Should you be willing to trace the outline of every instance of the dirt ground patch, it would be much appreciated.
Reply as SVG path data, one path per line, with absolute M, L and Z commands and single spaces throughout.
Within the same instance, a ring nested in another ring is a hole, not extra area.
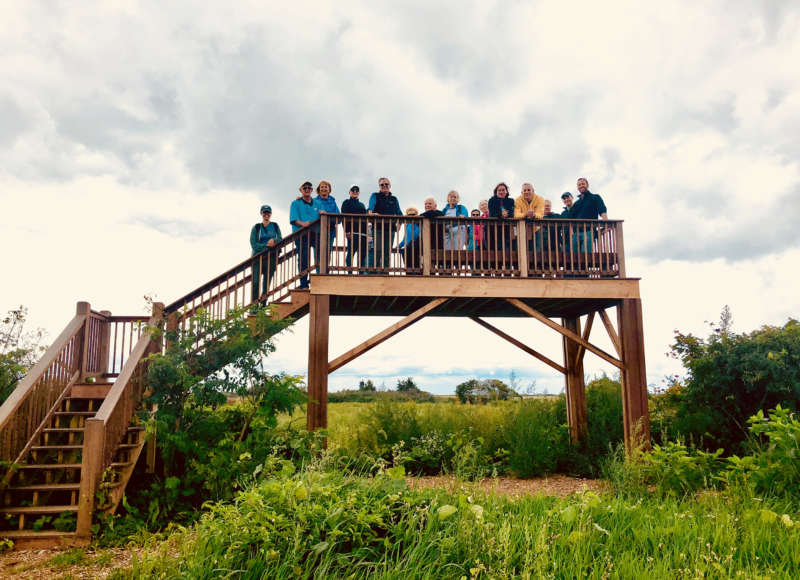
M 140 548 L 119 548 L 96 550 L 90 549 L 71 549 L 56 548 L 46 549 L 15 550 L 0 555 L 0 580 L 25 578 L 26 580 L 55 579 L 105 579 L 116 569 L 129 567 L 134 555 L 140 552 Z
M 515 498 L 530 495 L 545 495 L 562 497 L 586 491 L 602 492 L 605 488 L 605 481 L 571 477 L 557 474 L 552 476 L 528 479 L 521 479 L 501 477 L 484 479 L 478 482 L 466 483 L 452 476 L 436 476 L 413 478 L 407 478 L 408 485 L 413 489 L 441 488 L 451 492 L 455 492 L 476 487 L 487 493 L 492 493 L 509 496 Z

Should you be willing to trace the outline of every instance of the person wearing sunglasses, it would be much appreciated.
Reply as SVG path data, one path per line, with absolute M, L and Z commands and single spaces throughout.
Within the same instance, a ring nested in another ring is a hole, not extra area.
M 483 240 L 483 225 L 478 222 L 469 225 L 469 239 L 467 247 L 468 250 L 475 250 L 481 248 Z M 482 217 L 479 209 L 473 209 L 470 214 L 470 217 L 474 218 L 478 218 Z
M 282 238 L 281 232 L 277 223 L 271 222 L 272 209 L 270 205 L 262 205 L 260 209 L 262 220 L 251 228 L 250 243 L 253 257 L 265 253 L 262 258 L 253 262 L 252 271 L 252 305 L 256 304 L 261 296 L 266 294 L 269 284 L 276 269 L 277 257 L 277 252 L 271 251 Z M 266 304 L 266 297 L 261 302 Z
M 290 222 L 294 233 L 310 225 L 319 219 L 320 205 L 312 199 L 313 185 L 307 180 L 299 187 L 300 197 L 292 202 L 290 209 Z M 299 289 L 309 289 L 309 283 L 308 271 L 310 252 L 313 247 L 316 260 L 319 261 L 319 231 L 312 228 L 295 240 L 295 245 L 298 255 L 298 265 L 301 276 Z
M 391 264 L 391 253 L 394 230 L 389 220 L 377 219 L 374 226 L 374 244 L 370 256 L 370 267 L 389 268 Z M 368 206 L 368 213 L 373 215 L 396 216 L 402 216 L 399 201 L 391 192 L 391 184 L 388 178 L 382 177 L 378 180 L 379 191 L 371 194 Z

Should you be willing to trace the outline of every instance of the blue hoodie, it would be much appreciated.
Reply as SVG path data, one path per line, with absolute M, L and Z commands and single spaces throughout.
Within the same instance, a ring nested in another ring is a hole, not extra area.
M 313 202 L 320 212 L 325 212 L 335 214 L 339 214 L 340 212 L 334 197 L 330 195 L 324 199 L 318 195 L 314 198 Z M 331 224 L 329 236 L 332 241 L 336 235 L 336 229 L 335 225 Z M 315 231 L 319 232 L 321 227 L 317 224 Z

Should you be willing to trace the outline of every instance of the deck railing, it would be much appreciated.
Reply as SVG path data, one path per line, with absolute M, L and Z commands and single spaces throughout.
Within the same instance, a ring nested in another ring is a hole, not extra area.
M 408 216 L 344 215 L 323 214 L 321 228 L 328 233 L 320 236 L 320 269 L 327 274 L 379 274 L 402 275 L 546 277 L 558 278 L 571 277 L 605 278 L 625 276 L 621 220 L 516 219 L 502 220 L 487 218 L 439 218 L 429 219 Z
M 535 278 L 602 278 L 625 277 L 624 253 L 622 239 L 622 220 L 542 220 L 475 218 L 444 218 L 426 219 L 421 217 L 339 214 L 322 213 L 320 220 L 286 238 L 271 248 L 242 262 L 167 306 L 164 311 L 172 320 L 172 324 L 181 325 L 202 307 L 215 318 L 223 318 L 230 309 L 260 302 L 266 304 L 284 300 L 310 273 L 459 276 L 493 276 Z

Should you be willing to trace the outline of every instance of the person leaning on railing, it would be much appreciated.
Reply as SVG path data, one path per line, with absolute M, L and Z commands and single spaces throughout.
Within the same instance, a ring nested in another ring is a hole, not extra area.
M 482 245 L 484 232 L 483 226 L 479 223 L 475 223 L 469 226 L 469 238 L 467 248 L 469 250 L 473 250 L 480 249 Z M 481 213 L 479 209 L 473 209 L 471 212 L 470 217 L 475 218 L 481 218 Z
M 525 217 L 528 231 L 528 247 L 531 252 L 534 246 L 534 232 L 536 235 L 537 243 L 537 247 L 541 247 L 540 240 L 540 230 L 539 226 L 533 227 L 529 225 L 531 221 L 543 218 L 544 210 L 544 198 L 536 194 L 533 186 L 529 183 L 523 183 L 521 190 L 521 195 L 514 201 L 514 219 L 521 219 Z
M 493 195 L 488 201 L 488 205 L 489 217 L 496 218 L 502 220 L 508 220 L 513 218 L 514 210 L 514 202 L 509 196 L 509 191 L 506 183 L 500 182 L 494 189 Z M 505 249 L 510 249 L 511 245 L 511 238 L 510 240 L 511 228 L 504 224 L 499 226 L 493 224 L 487 225 L 487 250 L 497 250 L 501 249 L 501 244 Z
M 278 224 L 271 222 L 272 211 L 270 205 L 262 205 L 260 211 L 263 220 L 252 227 L 250 235 L 251 255 L 255 256 L 274 247 L 283 239 Z M 273 251 L 266 254 L 263 260 L 254 260 L 252 270 L 252 303 L 256 303 L 262 295 L 266 293 L 273 275 L 276 269 L 277 253 Z M 266 261 L 266 267 L 260 267 Z
M 390 223 L 386 223 L 382 220 L 377 220 L 374 233 L 374 246 L 370 254 L 369 267 L 387 268 L 391 267 L 391 252 L 394 229 Z M 379 180 L 379 192 L 372 192 L 368 206 L 368 212 L 373 215 L 402 216 L 398 199 L 392 194 L 390 180 L 382 176 Z
M 559 236 L 558 227 L 554 224 L 547 224 L 543 226 L 544 234 L 541 234 L 537 240 L 537 246 L 544 252 L 555 253 L 559 244 Z M 544 200 L 544 210 L 543 219 L 547 220 L 558 219 L 562 218 L 559 214 L 552 211 L 552 204 L 550 200 Z
M 353 267 L 353 258 L 356 257 L 356 266 L 357 270 L 364 267 L 367 261 L 367 227 L 366 220 L 360 220 L 354 224 L 353 219 L 345 219 L 344 224 L 344 229 L 347 240 L 347 251 L 345 259 L 345 263 L 347 267 Z M 361 201 L 359 201 L 360 189 L 358 185 L 353 185 L 349 191 L 349 198 L 342 203 L 341 209 L 343 214 L 351 214 L 362 215 L 367 213 L 367 209 Z

